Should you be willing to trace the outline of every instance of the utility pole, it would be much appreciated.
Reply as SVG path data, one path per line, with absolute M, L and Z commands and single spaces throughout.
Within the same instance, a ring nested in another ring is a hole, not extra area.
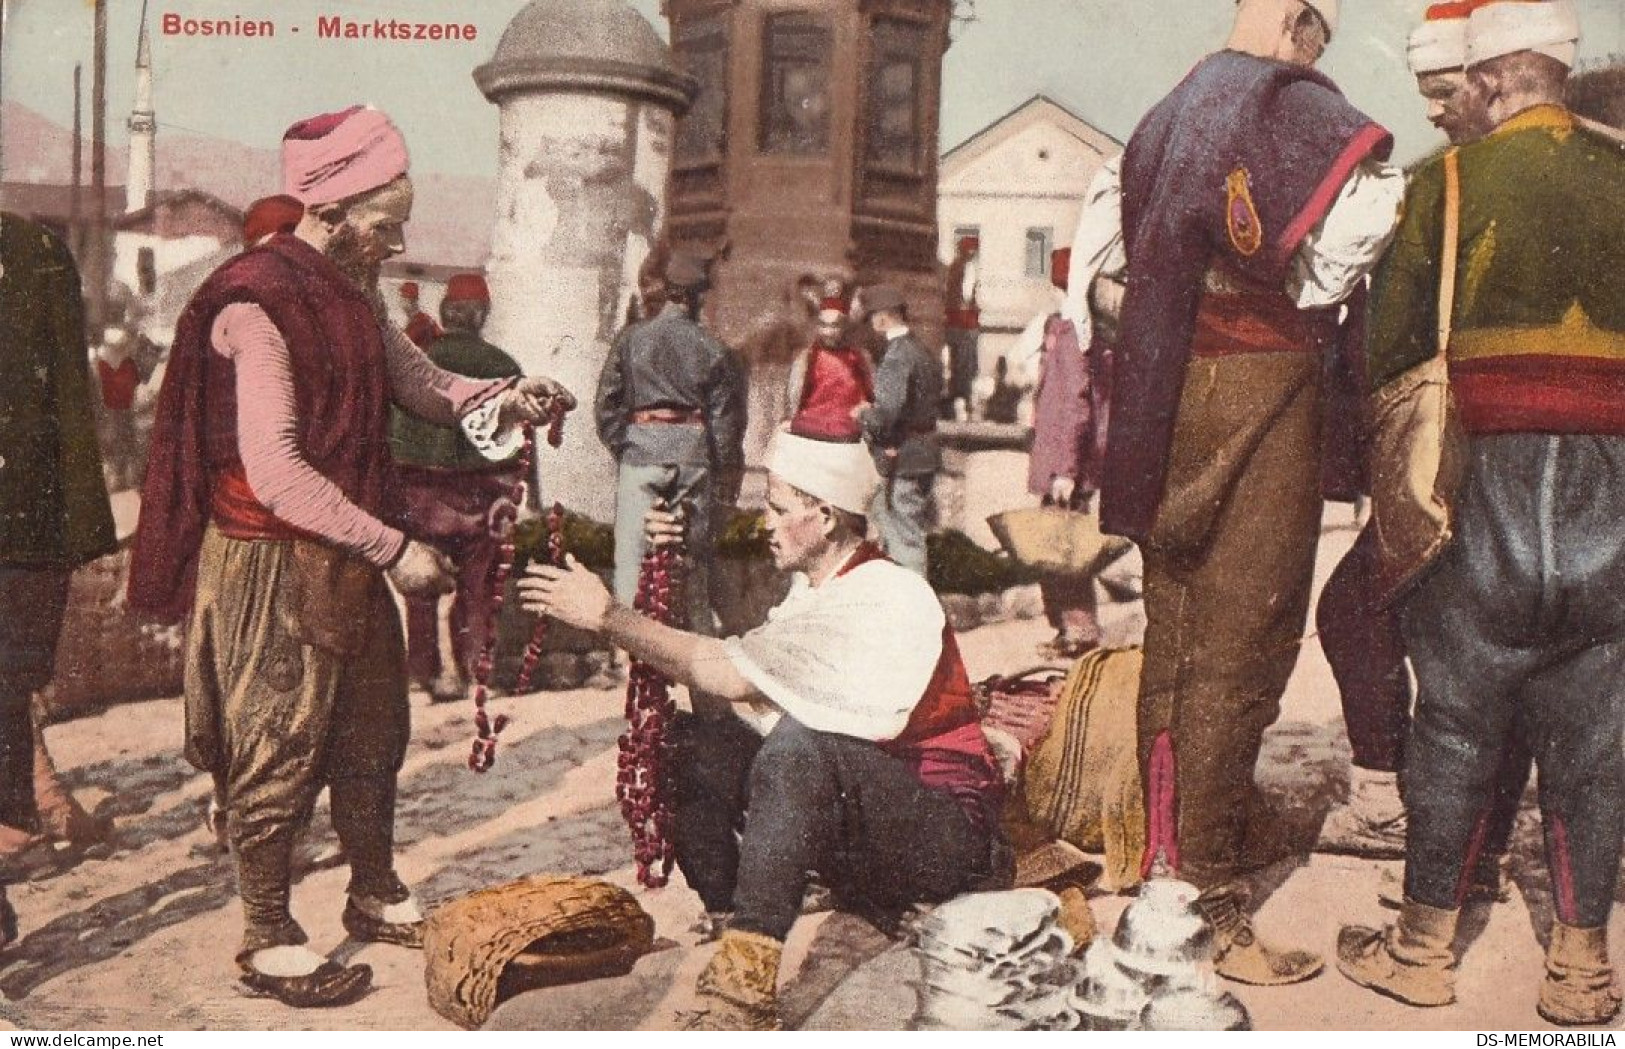
M 105 322 L 109 267 L 108 216 L 106 200 L 106 91 L 107 65 L 107 0 L 95 0 L 94 15 L 91 182 L 92 192 L 92 218 L 88 273 L 89 283 L 89 330 L 99 334 Z
M 6 0 L 0 0 L 0 56 L 4 55 L 3 42 L 4 27 L 9 15 L 9 5 Z M 0 163 L 0 187 L 3 187 L 4 176 L 3 163 Z M 3 71 L 3 61 L 0 61 L 0 71 Z M 0 88 L 0 98 L 3 98 L 3 88 Z M 3 188 L 0 188 L 0 195 L 3 195 Z M 0 134 L 0 140 L 3 140 L 3 134 Z M 0 77 L 1 82 L 4 77 Z
M 76 62 L 73 73 L 73 110 L 71 156 L 71 180 L 69 234 L 69 245 L 76 260 L 83 260 L 85 241 L 81 210 L 83 182 L 82 153 L 82 64 Z

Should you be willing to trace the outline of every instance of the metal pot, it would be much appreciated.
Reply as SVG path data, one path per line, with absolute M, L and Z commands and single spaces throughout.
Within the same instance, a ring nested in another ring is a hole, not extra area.
M 1141 886 L 1139 898 L 1123 913 L 1111 940 L 1118 951 L 1118 964 L 1136 973 L 1154 977 L 1171 977 L 1190 972 L 1211 960 L 1213 949 L 1213 931 L 1195 903 L 1200 891 L 1187 883 L 1169 879 L 1154 879 Z
M 1072 999 L 1072 1006 L 1084 1017 L 1084 1030 L 1126 1030 L 1136 1021 L 1148 1001 L 1148 994 L 1141 981 L 1119 965 L 1119 953 L 1113 944 L 1097 939 L 1086 951 L 1084 962 L 1085 977 L 1082 985 Z
M 1226 993 L 1208 993 L 1195 988 L 1179 988 L 1155 996 L 1141 1011 L 1133 1029 L 1147 1031 L 1243 1031 L 1252 1029 L 1248 1012 L 1233 995 Z

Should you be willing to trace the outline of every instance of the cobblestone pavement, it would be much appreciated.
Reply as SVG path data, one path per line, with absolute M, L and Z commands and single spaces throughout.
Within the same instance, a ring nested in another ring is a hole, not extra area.
M 9 890 L 24 929 L 21 941 L 0 953 L 0 1020 L 32 1029 L 450 1029 L 426 1004 L 421 956 L 397 947 L 348 943 L 339 923 L 347 871 L 313 868 L 297 883 L 293 906 L 319 949 L 374 966 L 375 990 L 347 1008 L 299 1013 L 239 989 L 231 959 L 240 931 L 233 864 L 213 851 L 200 821 L 209 782 L 180 758 L 182 708 L 176 699 L 120 707 L 48 729 L 52 749 L 81 800 L 118 817 L 120 847 L 110 858 L 63 864 Z M 401 780 L 398 834 L 401 873 L 430 903 L 532 873 L 586 873 L 631 887 L 628 840 L 611 801 L 622 696 L 612 688 L 498 700 L 515 717 L 494 772 L 476 777 L 462 765 L 470 730 L 466 705 L 433 705 L 414 695 L 414 740 Z M 1355 988 L 1333 970 L 1298 988 L 1234 988 L 1263 1028 L 1533 1028 L 1543 935 L 1551 913 L 1533 813 L 1525 811 L 1513 859 L 1513 898 L 1466 922 L 1459 1005 L 1421 1013 Z M 799 922 L 787 951 L 785 1001 L 794 1021 L 823 1028 L 902 1027 L 912 1014 L 911 959 L 854 918 L 822 915 Z M 1312 640 L 1306 647 L 1260 767 L 1260 778 L 1280 817 L 1273 824 L 1285 850 L 1307 850 L 1325 812 L 1345 791 L 1347 749 L 1329 674 Z M 659 1025 L 677 1005 L 707 956 L 688 931 L 699 905 L 678 879 L 672 888 L 639 896 L 656 921 L 662 949 L 614 988 L 587 985 L 531 995 L 524 1008 L 504 1010 L 507 1021 L 561 1027 Z M 1329 953 L 1340 923 L 1384 918 L 1375 901 L 1380 864 L 1300 853 L 1268 870 L 1260 883 L 1262 930 Z M 972 676 L 1026 669 L 1046 632 L 1040 620 L 985 625 L 963 636 Z M 1333 526 L 1322 548 L 1322 577 L 1347 545 L 1353 531 Z M 336 844 L 320 807 L 310 837 L 317 854 Z M 1102 897 L 1097 914 L 1108 930 L 1126 901 Z M 1132 630 L 1132 609 L 1116 608 L 1107 617 L 1119 635 Z

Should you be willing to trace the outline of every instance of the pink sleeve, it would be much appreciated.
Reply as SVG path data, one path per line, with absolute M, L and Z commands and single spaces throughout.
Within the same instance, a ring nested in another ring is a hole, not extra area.
M 294 390 L 288 346 L 266 313 L 257 304 L 237 303 L 222 309 L 211 330 L 212 348 L 235 363 L 239 449 L 249 486 L 259 501 L 279 519 L 296 528 L 319 537 L 380 567 L 393 564 L 405 548 L 406 537 L 351 502 L 342 491 L 307 462 L 298 442 Z
M 428 421 L 446 426 L 454 426 L 470 411 L 513 384 L 511 379 L 487 380 L 469 379 L 437 367 L 421 349 L 393 324 L 386 324 L 383 329 L 387 365 L 392 398 L 401 408 Z

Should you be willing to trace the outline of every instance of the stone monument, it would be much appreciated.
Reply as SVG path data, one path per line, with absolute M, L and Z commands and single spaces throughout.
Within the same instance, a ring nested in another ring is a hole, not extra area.
M 670 183 L 669 240 L 717 259 L 706 318 L 724 342 L 744 354 L 752 369 L 752 409 L 781 402 L 769 387 L 784 383 L 784 369 L 761 335 L 783 311 L 787 293 L 803 275 L 895 284 L 909 297 L 915 327 L 928 346 L 940 344 L 943 306 L 937 254 L 937 178 L 941 68 L 953 12 L 953 0 L 802 0 L 791 7 L 779 0 L 663 0 L 676 61 L 698 83 L 698 95 L 677 128 Z M 776 421 L 753 420 L 746 455 L 757 462 Z
M 636 285 L 635 276 L 662 226 L 675 119 L 694 99 L 695 81 L 673 67 L 669 52 L 647 20 L 623 0 L 533 0 L 510 21 L 490 62 L 475 70 L 473 79 L 488 99 L 500 107 L 500 157 L 497 208 L 487 272 L 493 305 L 485 336 L 508 352 L 530 373 L 546 374 L 564 383 L 584 406 L 572 419 L 561 452 L 539 456 L 539 493 L 545 505 L 557 500 L 571 510 L 603 522 L 614 519 L 614 463 L 597 438 L 591 420 L 591 404 L 603 363 Z

